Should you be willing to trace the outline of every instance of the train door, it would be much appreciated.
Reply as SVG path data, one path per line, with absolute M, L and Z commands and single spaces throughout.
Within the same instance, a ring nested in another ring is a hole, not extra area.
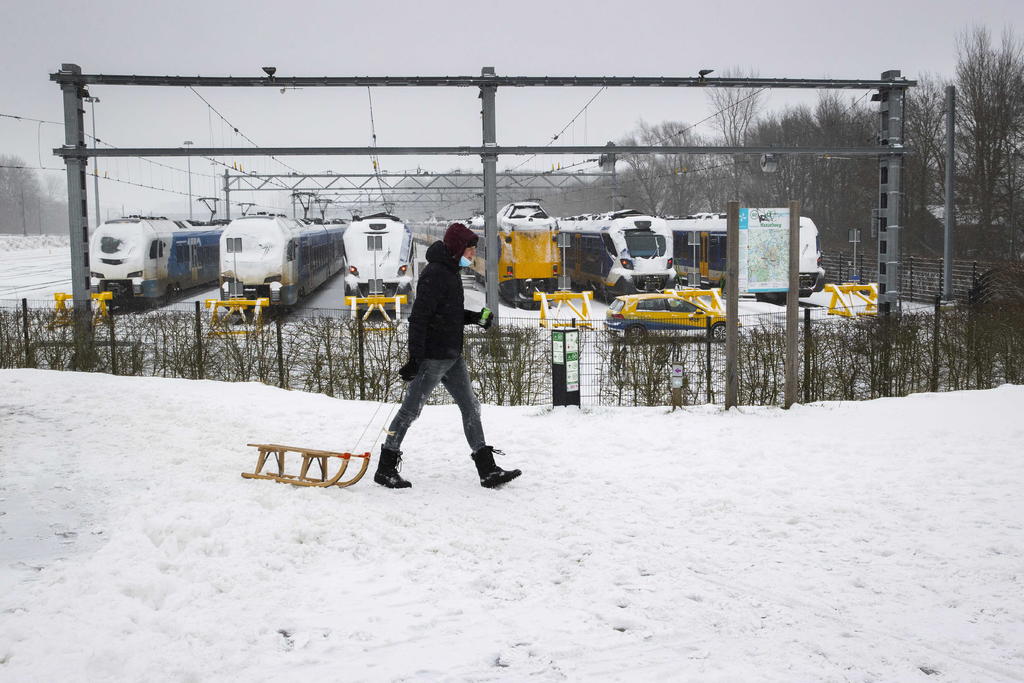
M 201 280 L 201 262 L 199 250 L 200 239 L 196 237 L 192 237 L 188 239 L 188 256 L 190 276 L 190 280 L 192 284 L 198 284 Z
M 702 280 L 706 280 L 709 276 L 708 258 L 709 246 L 709 232 L 700 232 L 700 259 L 699 263 L 700 273 Z
M 160 239 L 155 239 L 151 241 L 148 254 L 148 263 L 152 277 L 147 277 L 147 279 L 158 279 L 162 280 L 167 278 L 167 243 Z

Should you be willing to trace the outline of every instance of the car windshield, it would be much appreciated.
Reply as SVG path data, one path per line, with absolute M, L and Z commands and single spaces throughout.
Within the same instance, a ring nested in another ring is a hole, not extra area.
M 666 241 L 664 236 L 656 234 L 647 230 L 634 230 L 632 231 L 625 231 L 624 235 L 627 247 L 631 255 L 635 258 L 647 258 L 664 256 L 666 247 Z

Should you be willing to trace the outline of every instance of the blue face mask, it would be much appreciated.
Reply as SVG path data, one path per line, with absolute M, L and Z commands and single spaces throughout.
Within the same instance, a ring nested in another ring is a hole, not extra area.
M 472 261 L 466 258 L 465 256 L 461 256 L 459 262 L 459 266 L 462 267 L 468 267 L 472 265 Z

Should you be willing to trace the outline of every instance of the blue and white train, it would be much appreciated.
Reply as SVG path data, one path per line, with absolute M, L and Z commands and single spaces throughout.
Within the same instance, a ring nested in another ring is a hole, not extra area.
M 353 218 L 344 235 L 346 260 L 345 289 L 346 296 L 364 297 L 373 295 L 392 297 L 398 295 L 407 295 L 409 305 L 412 299 L 413 265 L 413 234 L 411 228 L 396 216 L 384 212 L 371 215 Z
M 220 287 L 224 298 L 269 298 L 272 306 L 294 306 L 301 298 L 310 294 L 344 267 L 344 225 L 317 225 L 286 217 L 261 213 L 234 219 L 224 230 L 220 242 Z
M 670 218 L 666 220 L 673 236 L 673 253 L 678 280 L 696 286 L 724 287 L 726 276 L 727 221 L 725 214 L 700 213 L 682 218 Z M 824 270 L 821 266 L 821 256 L 819 232 L 812 219 L 801 215 L 799 227 L 799 297 L 805 297 L 824 288 Z M 785 300 L 784 293 L 757 294 L 757 299 L 779 303 Z
M 607 214 L 579 216 L 558 219 L 559 232 L 571 234 L 567 251 L 565 268 L 575 289 L 593 289 L 596 295 L 608 300 L 620 295 L 642 292 L 657 292 L 674 284 L 675 276 L 671 246 L 671 234 L 664 219 L 643 214 L 635 210 L 621 210 Z
M 107 221 L 97 227 L 90 239 L 89 256 L 91 290 L 95 293 L 110 291 L 114 295 L 111 303 L 116 306 L 138 303 L 158 304 L 165 303 L 182 291 L 216 282 L 218 275 L 218 256 L 219 242 L 223 229 L 219 226 L 198 226 L 185 221 L 174 221 L 159 217 L 134 216 Z

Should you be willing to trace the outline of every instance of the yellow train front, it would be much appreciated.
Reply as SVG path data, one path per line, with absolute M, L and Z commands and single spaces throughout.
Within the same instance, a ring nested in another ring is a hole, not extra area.
M 537 305 L 532 298 L 535 291 L 553 292 L 557 290 L 560 271 L 560 258 L 557 242 L 557 223 L 544 210 L 538 202 L 516 202 L 507 205 L 498 212 L 497 221 L 500 250 L 498 262 L 498 288 L 500 297 L 508 304 L 524 308 L 533 308 Z M 478 250 L 473 266 L 478 281 L 484 282 L 487 257 L 482 216 L 471 221 L 471 228 L 480 235 Z

